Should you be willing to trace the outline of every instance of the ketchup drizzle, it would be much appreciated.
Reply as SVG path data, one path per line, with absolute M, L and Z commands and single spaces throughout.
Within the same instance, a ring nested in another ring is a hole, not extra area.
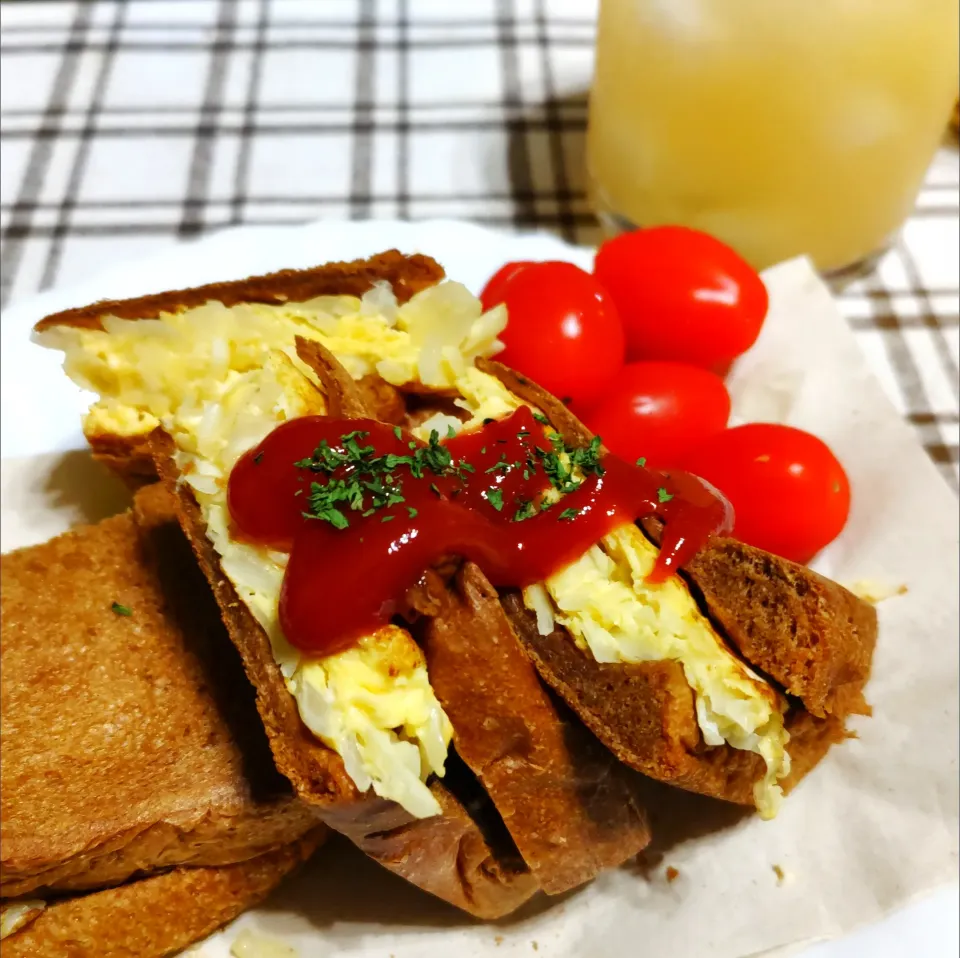
M 539 512 L 552 482 L 544 467 L 554 449 L 549 436 L 526 405 L 508 417 L 443 442 L 452 462 L 439 474 L 426 467 L 418 479 L 407 464 L 388 470 L 403 499 L 368 513 L 369 497 L 360 510 L 339 502 L 346 529 L 304 514 L 310 510 L 311 492 L 327 483 L 359 477 L 376 483 L 377 477 L 363 474 L 363 458 L 328 471 L 304 467 L 324 441 L 339 458 L 352 444 L 368 458 L 387 456 L 408 457 L 428 447 L 410 435 L 375 420 L 304 417 L 284 423 L 238 460 L 228 480 L 228 506 L 236 537 L 291 552 L 280 595 L 279 622 L 290 643 L 302 650 L 326 655 L 344 649 L 389 620 L 407 590 L 440 558 L 456 554 L 477 563 L 496 587 L 522 587 L 542 580 L 569 564 L 616 527 L 643 517 L 658 516 L 664 524 L 660 553 L 650 581 L 663 580 L 692 557 L 710 534 L 728 530 L 732 526 L 729 504 L 691 475 L 675 473 L 668 476 L 629 464 L 609 453 L 587 465 L 582 483 Z

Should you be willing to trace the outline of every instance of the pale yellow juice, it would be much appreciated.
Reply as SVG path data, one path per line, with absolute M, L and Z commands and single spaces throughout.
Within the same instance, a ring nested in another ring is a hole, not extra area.
M 858 261 L 880 248 L 909 214 L 957 94 L 959 0 L 602 0 L 587 150 L 592 197 L 608 229 L 674 223 L 700 228 L 727 241 L 759 269 L 802 252 L 811 255 L 820 269 L 837 269 Z

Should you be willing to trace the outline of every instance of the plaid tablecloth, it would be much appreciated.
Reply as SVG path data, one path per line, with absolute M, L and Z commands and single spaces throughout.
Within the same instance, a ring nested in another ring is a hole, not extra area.
M 78 0 L 2 2 L 0 210 L 3 303 L 55 284 L 68 284 L 101 267 L 226 225 L 296 223 L 310 218 L 461 217 L 509 228 L 547 228 L 577 242 L 592 243 L 599 236 L 583 190 L 583 138 L 593 54 L 595 0 Z M 892 400 L 914 426 L 948 481 L 958 486 L 960 298 L 960 175 L 955 144 L 945 139 L 910 222 L 875 272 L 838 292 L 842 307 Z

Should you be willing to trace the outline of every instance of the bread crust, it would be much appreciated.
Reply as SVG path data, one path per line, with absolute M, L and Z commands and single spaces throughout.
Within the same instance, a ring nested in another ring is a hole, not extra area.
M 334 809 L 326 819 L 331 826 L 344 834 L 369 856 L 413 884 L 476 917 L 491 921 L 512 913 L 539 891 L 539 883 L 519 854 L 506 831 L 493 804 L 466 769 L 460 767 L 456 754 L 450 753 L 445 780 L 434 780 L 429 787 L 442 812 L 432 819 L 412 819 L 408 816 L 396 825 L 396 807 L 384 802 L 368 802 L 364 813 Z M 456 793 L 446 785 L 455 781 Z
M 129 320 L 156 318 L 163 313 L 175 313 L 216 301 L 228 307 L 241 303 L 282 304 L 288 302 L 304 302 L 319 296 L 332 295 L 350 295 L 360 297 L 377 283 L 385 282 L 390 284 L 398 301 L 405 302 L 422 289 L 436 284 L 445 276 L 442 268 L 430 257 L 418 254 L 407 256 L 394 249 L 364 260 L 326 264 L 302 270 L 285 270 L 234 281 L 212 283 L 193 288 L 169 291 L 123 300 L 103 300 L 89 305 L 52 314 L 39 321 L 34 328 L 38 333 L 56 326 L 69 326 L 93 330 L 102 329 L 102 320 L 106 315 Z
M 630 775 L 566 708 L 549 696 L 515 635 L 494 589 L 476 564 L 468 562 L 461 567 L 441 609 L 425 621 L 422 638 L 431 684 L 453 725 L 455 748 L 490 796 L 525 861 L 547 894 L 561 894 L 590 880 L 604 868 L 617 866 L 647 846 L 650 837 L 643 808 Z
M 290 873 L 308 858 L 323 840 L 325 830 L 321 827 L 291 844 L 241 863 L 219 867 L 179 868 L 113 888 L 54 901 L 30 923 L 2 941 L 3 958 L 132 958 L 159 958 L 176 953 L 208 935 L 264 899 Z
M 198 575 L 169 503 L 156 486 L 138 496 L 134 511 L 0 557 L 0 646 L 2 814 L 0 818 L 0 894 L 8 898 L 47 889 L 73 890 L 117 884 L 132 876 L 182 864 L 223 865 L 251 858 L 295 840 L 317 824 L 317 814 L 294 798 L 287 782 L 276 771 L 246 682 L 203 577 Z M 114 601 L 129 609 L 129 616 L 111 611 Z

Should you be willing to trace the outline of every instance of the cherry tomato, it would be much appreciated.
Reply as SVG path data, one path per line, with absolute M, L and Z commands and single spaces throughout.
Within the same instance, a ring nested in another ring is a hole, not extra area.
M 532 261 L 514 261 L 504 265 L 489 279 L 479 297 L 484 311 L 488 310 L 504 301 L 503 290 L 508 280 L 517 272 L 532 264 Z
M 757 423 L 739 426 L 719 433 L 699 444 L 684 457 L 683 466 L 715 486 L 729 499 L 735 510 L 734 536 L 747 543 L 800 563 L 806 563 L 841 532 L 848 518 L 850 503 L 849 481 L 841 465 L 827 445 L 811 434 L 786 425 Z
M 500 337 L 507 347 L 496 359 L 533 379 L 540 385 L 577 408 L 584 408 L 600 397 L 624 363 L 624 335 L 618 312 L 612 300 L 592 275 L 567 262 L 541 262 L 527 265 L 513 273 L 503 284 L 501 294 L 508 311 L 508 325 Z
M 623 318 L 629 359 L 674 360 L 716 369 L 723 367 L 755 343 L 768 309 L 768 292 L 758 274 L 736 252 L 709 235 L 685 227 L 666 226 L 625 233 L 602 244 L 595 259 L 595 275 L 612 296 Z
M 583 414 L 587 424 L 612 452 L 633 463 L 642 456 L 652 468 L 666 468 L 677 464 L 682 453 L 700 441 L 724 429 L 730 413 L 730 399 L 722 379 L 710 371 L 685 364 L 669 362 L 641 362 L 627 364 L 610 384 L 600 403 Z

